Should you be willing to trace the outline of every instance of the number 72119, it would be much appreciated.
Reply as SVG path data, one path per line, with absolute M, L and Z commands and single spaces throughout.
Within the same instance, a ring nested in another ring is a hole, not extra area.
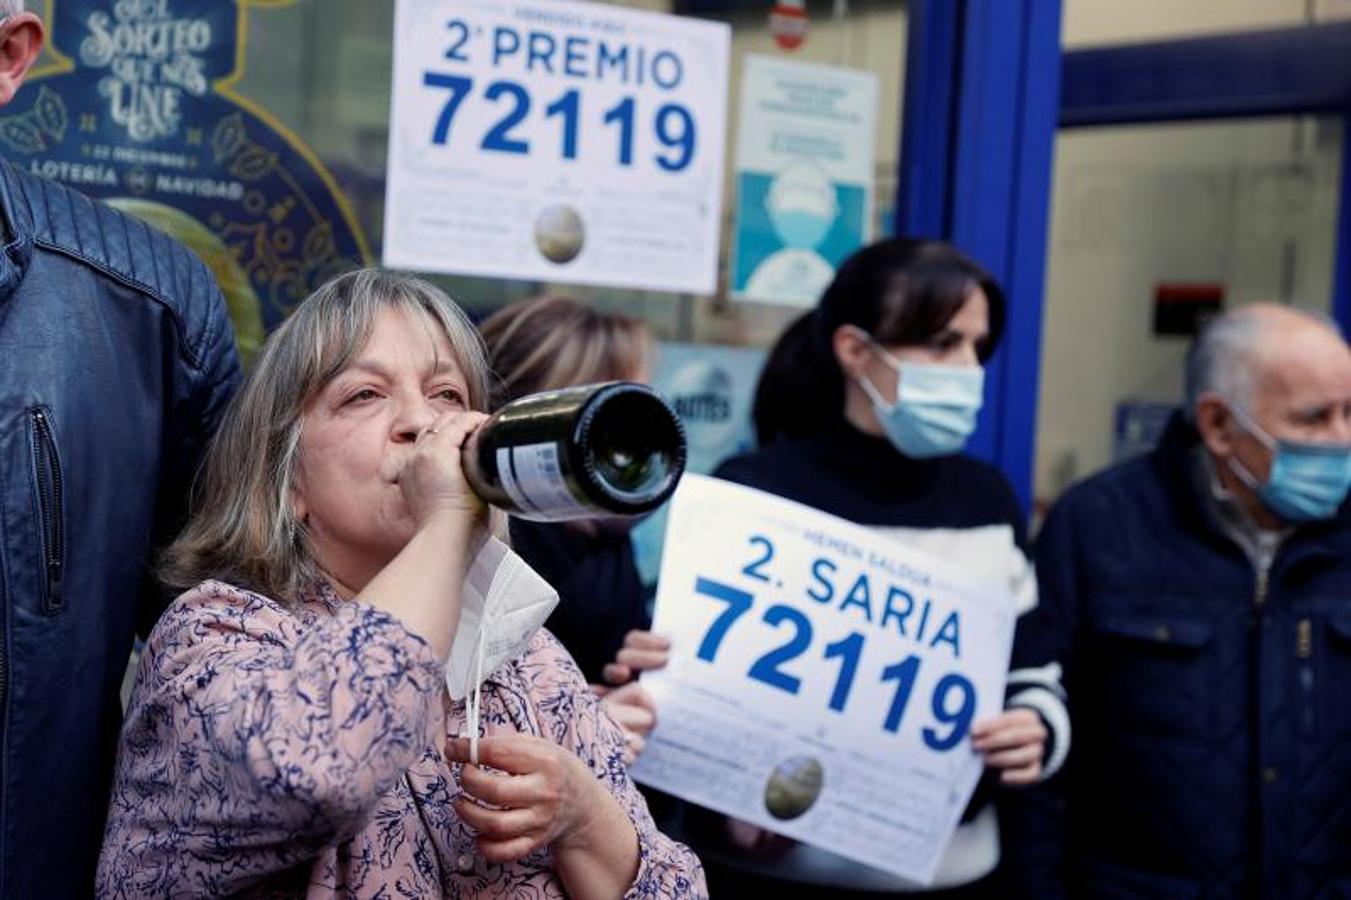
M 764 609 L 759 620 L 776 630 L 789 629 L 788 640 L 758 657 L 747 672 L 748 677 L 794 696 L 801 692 L 801 678 L 784 670 L 785 665 L 809 652 L 815 635 L 811 619 L 797 608 L 777 602 Z M 940 752 L 951 750 L 968 736 L 976 707 L 976 691 L 970 679 L 954 671 L 937 679 L 929 704 L 933 722 L 924 726 L 920 734 L 927 747 Z M 725 605 L 704 634 L 695 655 L 698 659 L 712 664 L 732 627 L 756 606 L 752 593 L 711 578 L 696 577 L 694 594 Z M 825 660 L 839 660 L 837 673 L 827 708 L 840 714 L 845 711 L 863 653 L 866 636 L 856 631 L 825 645 L 821 652 Z M 901 729 L 924 659 L 913 653 L 881 670 L 880 681 L 896 685 L 881 727 L 894 734 Z

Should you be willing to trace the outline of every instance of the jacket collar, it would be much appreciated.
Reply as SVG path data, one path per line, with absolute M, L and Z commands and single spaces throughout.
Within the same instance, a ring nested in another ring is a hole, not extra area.
M 0 235 L 3 245 L 0 249 L 0 305 L 8 300 L 22 283 L 33 253 L 33 222 L 24 191 L 19 182 L 19 176 L 7 159 L 0 155 L 0 227 L 4 231 Z

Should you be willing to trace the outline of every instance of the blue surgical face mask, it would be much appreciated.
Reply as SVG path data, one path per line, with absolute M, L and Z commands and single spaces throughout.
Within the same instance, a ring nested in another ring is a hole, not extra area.
M 874 344 L 874 348 L 898 374 L 897 403 L 889 404 L 865 376 L 858 381 L 872 402 L 877 416 L 890 442 L 905 455 L 915 458 L 929 458 L 954 454 L 962 449 L 975 429 L 977 416 L 983 401 L 984 371 L 980 366 L 958 366 L 917 363 L 897 360 Z
M 770 214 L 773 227 L 785 246 L 792 248 L 813 248 L 820 244 L 834 222 L 834 219 L 810 210 L 774 210 Z
M 1288 522 L 1304 522 L 1328 519 L 1334 517 L 1351 490 L 1351 445 L 1301 443 L 1272 437 L 1236 405 L 1233 412 L 1241 427 L 1274 453 L 1268 482 L 1261 483 L 1233 456 L 1228 457 L 1228 464 L 1237 477 L 1254 490 L 1269 509 Z

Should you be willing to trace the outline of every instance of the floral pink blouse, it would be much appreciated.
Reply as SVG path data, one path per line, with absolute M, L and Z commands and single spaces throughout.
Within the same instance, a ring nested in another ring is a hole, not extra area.
M 473 833 L 453 813 L 459 766 L 446 763 L 442 748 L 464 721 L 464 703 L 451 703 L 444 689 L 443 666 L 427 645 L 392 617 L 359 601 L 343 602 L 324 585 L 290 608 L 230 585 L 208 581 L 178 598 L 157 625 L 145 650 L 123 732 L 97 884 L 98 896 L 122 898 L 240 895 L 251 897 L 564 897 L 546 847 L 508 865 L 490 864 L 476 852 Z M 483 687 L 484 732 L 525 733 L 550 738 L 585 761 L 626 810 L 638 833 L 641 863 L 627 898 L 706 897 L 703 869 L 692 852 L 658 832 L 622 761 L 622 733 L 600 707 L 568 653 L 542 629 L 523 656 L 503 666 Z

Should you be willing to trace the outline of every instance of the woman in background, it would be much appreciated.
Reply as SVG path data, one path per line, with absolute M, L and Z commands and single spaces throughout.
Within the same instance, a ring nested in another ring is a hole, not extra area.
M 1036 605 L 1035 577 L 1025 553 L 1025 514 L 1000 471 L 960 452 L 975 428 L 982 400 L 983 368 L 999 341 L 1005 321 L 1004 294 L 986 271 L 947 244 L 894 238 L 867 247 L 843 262 L 814 311 L 791 324 L 771 353 L 757 389 L 754 416 L 760 450 L 724 462 L 714 475 L 800 502 L 887 534 L 945 558 L 961 560 L 964 568 L 1007 586 L 1020 614 Z M 828 884 L 831 896 L 906 894 L 966 900 L 993 900 L 1001 896 L 994 881 L 1001 848 L 992 796 L 993 786 L 1029 784 L 1047 776 L 1064 761 L 1069 732 L 1048 733 L 1046 722 L 1068 722 L 1058 687 L 1012 673 L 1009 710 L 972 728 L 973 745 L 985 758 L 991 778 L 979 789 L 942 861 L 931 890 L 734 820 L 687 814 L 687 836 L 702 850 L 713 896 L 815 896 Z
M 560 601 L 546 624 L 579 664 L 582 672 L 626 733 L 629 762 L 636 757 L 655 722 L 655 705 L 636 680 L 639 672 L 665 665 L 669 641 L 649 632 L 651 620 L 629 533 L 635 519 L 582 520 L 563 523 L 540 523 L 512 517 L 509 528 L 513 548 L 560 593 Z M 506 306 L 485 320 L 481 327 L 495 379 L 492 404 L 494 409 L 521 396 L 559 388 L 617 380 L 648 382 L 656 347 L 644 323 L 632 317 L 595 310 L 569 297 L 545 296 Z

